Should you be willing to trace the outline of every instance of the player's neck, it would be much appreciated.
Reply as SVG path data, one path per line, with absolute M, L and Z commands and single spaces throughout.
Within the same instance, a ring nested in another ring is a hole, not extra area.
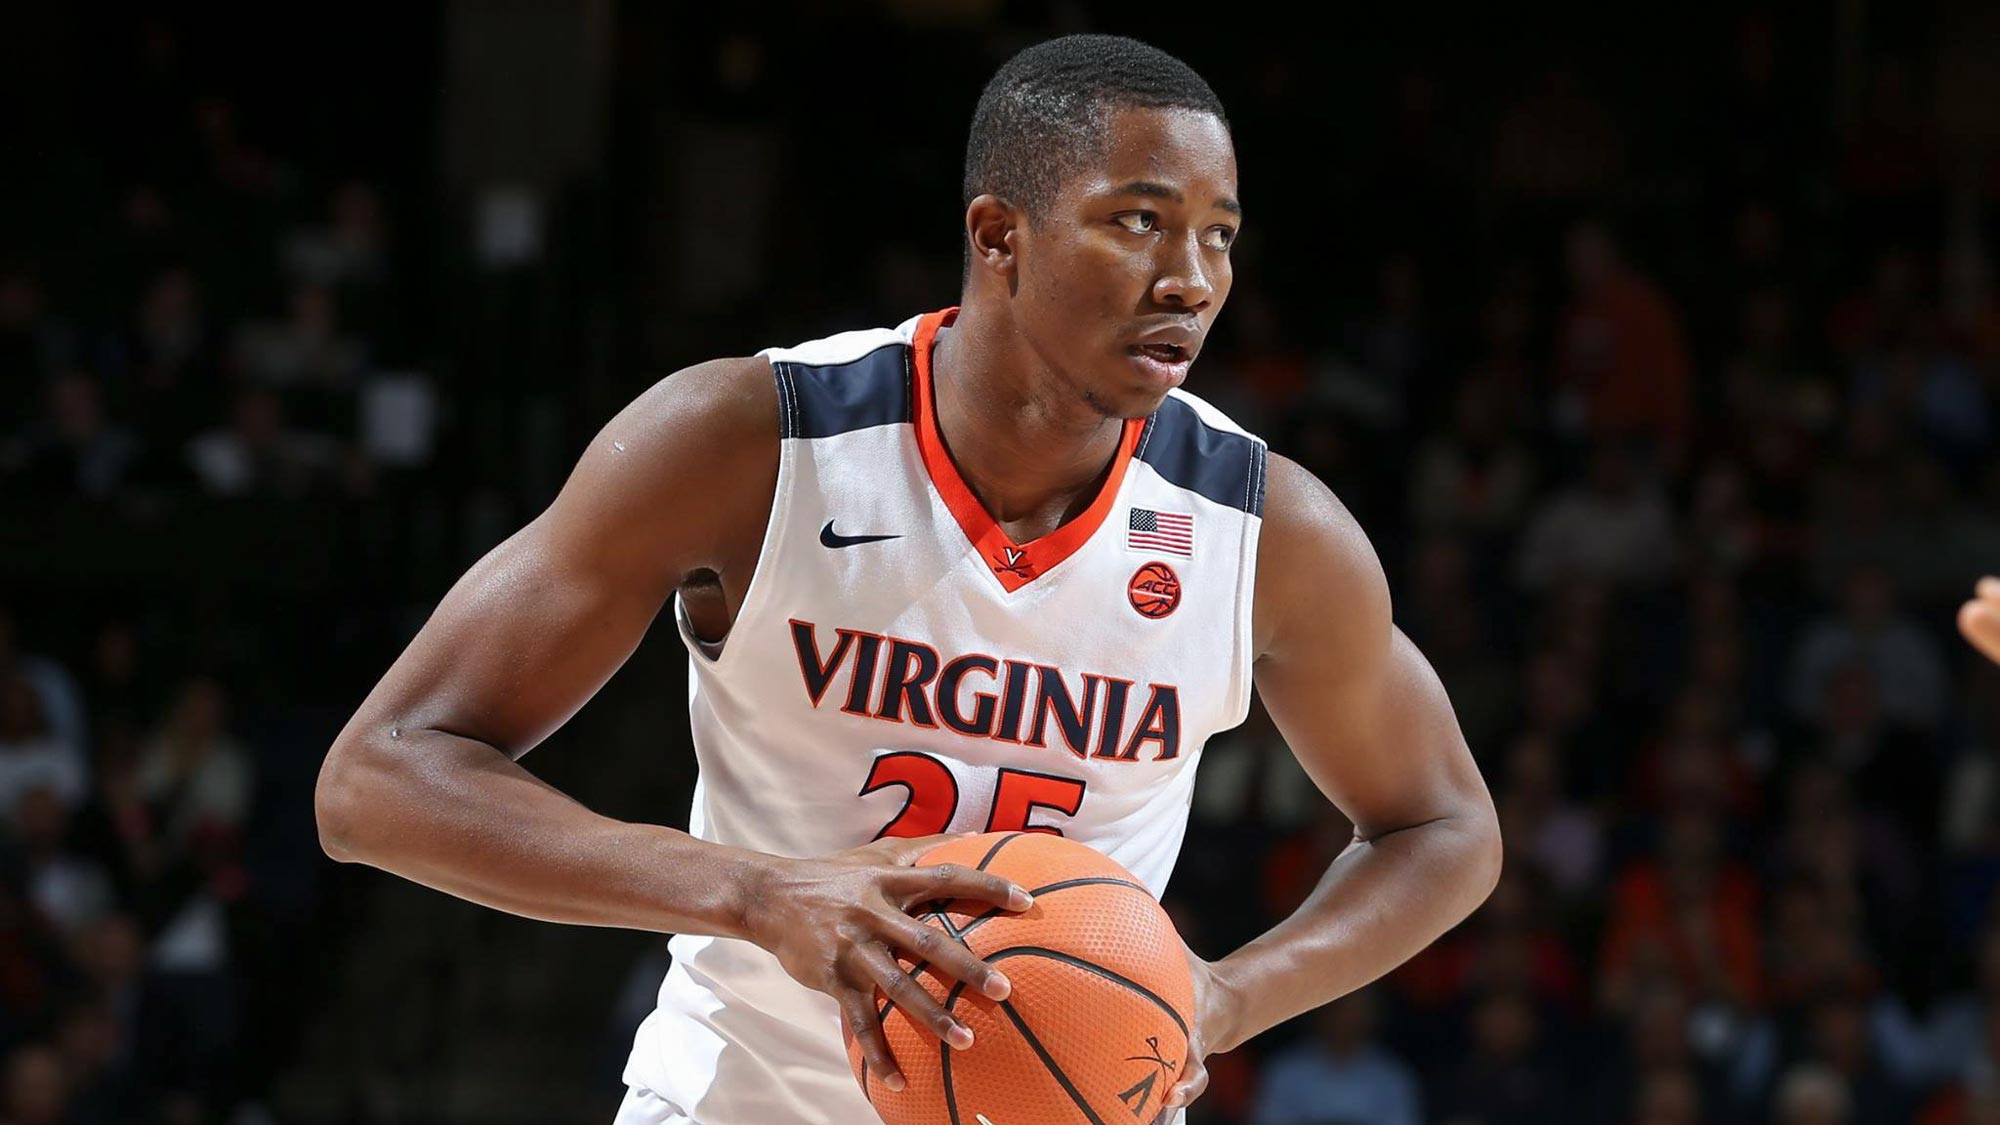
M 1025 344 L 1000 325 L 987 324 L 966 309 L 934 346 L 931 367 L 936 420 L 945 445 L 964 480 L 997 523 L 1028 521 L 1030 534 L 1007 528 L 1020 541 L 1040 536 L 1091 504 L 1117 452 L 1123 426 L 1062 391 Z

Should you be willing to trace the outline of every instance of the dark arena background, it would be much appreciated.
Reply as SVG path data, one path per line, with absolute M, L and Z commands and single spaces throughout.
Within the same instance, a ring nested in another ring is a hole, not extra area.
M 608 1123 L 625 1051 L 666 966 L 664 937 L 530 923 L 322 855 L 312 785 L 334 734 L 462 570 L 546 505 L 595 430 L 638 391 L 677 367 L 942 308 L 958 295 L 961 153 L 979 87 L 1013 50 L 1069 30 L 1129 33 L 1180 55 L 1208 78 L 1233 116 L 1247 218 L 1231 299 L 1189 385 L 1331 484 L 1374 539 L 1406 630 L 1438 668 L 1502 813 L 1508 869 L 1478 914 L 1379 984 L 1214 1059 L 1194 1125 L 2000 1123 L 2000 678 L 1953 631 L 1953 610 L 2000 560 L 2000 11 L 1976 0 L 1750 5 L 1519 5 L 1261 16 L 1256 8 L 932 0 L 737 6 L 526 0 L 268 6 L 78 3 L 10 5 L 0 28 L 0 992 L 0 1120 L 10 1125 Z M 1350 834 L 1258 713 L 1207 748 L 1168 908 L 1197 952 L 1219 957 L 1291 910 Z M 692 778 L 683 651 L 666 616 L 619 676 L 525 764 L 601 813 L 685 826 Z

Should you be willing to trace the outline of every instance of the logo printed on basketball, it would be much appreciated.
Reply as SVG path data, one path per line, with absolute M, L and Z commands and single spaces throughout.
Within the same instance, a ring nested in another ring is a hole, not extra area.
M 1136 1117 L 1142 1116 L 1158 1079 L 1164 1074 L 1170 1074 L 1177 1069 L 1177 1064 L 1160 1057 L 1158 1037 L 1149 1035 L 1145 1040 L 1151 1054 L 1130 1056 L 1125 1061 L 1142 1061 L 1154 1064 L 1140 1080 L 1117 1096 Z
M 1181 583 L 1173 569 L 1164 562 L 1152 561 L 1139 568 L 1128 584 L 1128 597 L 1133 608 L 1143 616 L 1152 619 L 1164 618 L 1173 612 L 1180 603 L 1182 591 Z

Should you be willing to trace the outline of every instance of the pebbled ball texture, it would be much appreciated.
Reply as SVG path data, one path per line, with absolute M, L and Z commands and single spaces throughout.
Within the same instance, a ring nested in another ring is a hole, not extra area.
M 919 864 L 953 863 L 998 873 L 1035 894 L 1035 906 L 1017 914 L 970 902 L 937 903 L 911 912 L 927 924 L 948 930 L 1008 976 L 1013 991 L 998 1003 L 903 959 L 901 965 L 975 1034 L 973 1047 L 953 1050 L 910 1021 L 877 990 L 876 1003 L 889 1045 L 908 1084 L 902 1092 L 891 1091 L 866 1066 L 854 1038 L 846 1034 L 849 1059 L 866 1095 L 887 1125 L 1045 1125 L 1152 1122 L 1184 1064 L 1193 1003 L 1191 975 L 1182 942 L 1164 910 L 1129 872 L 1094 849 L 1052 834 L 1015 831 L 966 837 L 931 850 Z

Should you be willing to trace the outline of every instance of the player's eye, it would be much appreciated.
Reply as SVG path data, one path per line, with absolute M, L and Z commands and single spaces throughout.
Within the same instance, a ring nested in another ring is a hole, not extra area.
M 1233 243 L 1236 235 L 1234 228 L 1223 226 L 1217 226 L 1209 229 L 1204 236 L 1204 241 L 1212 249 L 1227 251 Z
M 1116 216 L 1114 220 L 1130 232 L 1140 234 L 1153 232 L 1158 226 L 1158 217 L 1156 213 L 1148 211 L 1140 211 L 1126 213 Z

